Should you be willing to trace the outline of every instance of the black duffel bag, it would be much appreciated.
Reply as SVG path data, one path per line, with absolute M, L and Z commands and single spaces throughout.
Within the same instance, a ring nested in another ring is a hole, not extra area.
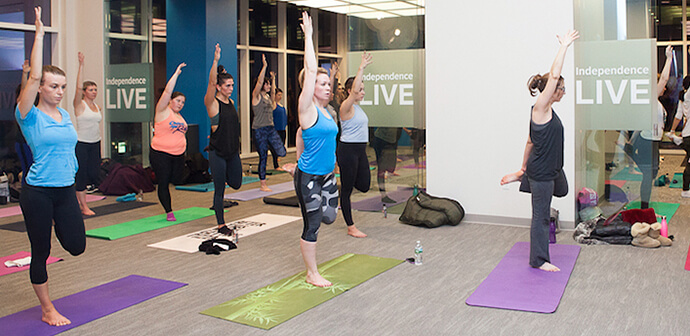
M 418 194 L 409 198 L 402 214 L 399 219 L 402 223 L 418 226 L 425 226 L 430 228 L 434 228 L 443 225 L 458 225 L 464 217 L 465 212 L 462 206 L 456 201 L 448 198 L 436 197 L 430 195 L 420 190 Z

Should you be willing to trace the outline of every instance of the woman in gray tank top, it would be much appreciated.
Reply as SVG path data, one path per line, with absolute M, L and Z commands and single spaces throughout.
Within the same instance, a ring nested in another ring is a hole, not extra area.
M 552 109 L 552 104 L 561 100 L 565 93 L 564 81 L 561 73 L 567 48 L 579 37 L 578 31 L 569 31 L 563 36 L 557 36 L 560 44 L 559 50 L 549 73 L 542 75 L 537 74 L 531 77 L 528 82 L 528 87 L 533 97 L 539 92 L 536 102 L 533 106 L 531 111 L 530 132 L 524 152 L 522 168 L 516 172 L 506 175 L 501 180 L 500 185 L 523 180 L 523 175 L 527 176 L 531 191 L 533 214 L 530 233 L 530 266 L 549 272 L 561 271 L 558 267 L 550 263 L 549 248 L 549 231 L 550 209 L 552 194 L 561 197 L 567 195 L 567 183 L 562 173 L 563 141 L 563 128 L 559 118 Z

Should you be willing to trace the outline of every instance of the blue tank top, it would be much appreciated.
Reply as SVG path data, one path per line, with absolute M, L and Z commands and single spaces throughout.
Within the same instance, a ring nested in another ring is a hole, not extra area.
M 273 114 L 273 118 L 274 126 L 276 130 L 283 131 L 286 129 L 287 123 L 287 115 L 285 107 L 276 104 L 276 109 L 274 109 Z
M 342 129 L 340 137 L 340 142 L 353 143 L 367 143 L 369 139 L 368 137 L 369 133 L 368 126 L 368 118 L 366 114 L 358 104 L 354 104 L 353 107 L 355 112 L 352 118 L 348 120 L 341 120 L 341 127 Z
M 63 187 L 73 185 L 78 167 L 75 152 L 77 140 L 77 133 L 66 110 L 57 107 L 63 119 L 58 122 L 34 106 L 22 120 L 18 106 L 15 111 L 15 117 L 21 128 L 33 155 L 34 161 L 30 167 L 25 180 L 30 186 L 45 187 Z
M 307 129 L 302 129 L 302 136 L 304 144 L 304 150 L 299 159 L 298 164 L 298 168 L 303 172 L 314 175 L 325 175 L 333 171 L 335 167 L 336 158 L 335 154 L 336 144 L 335 140 L 338 130 L 336 123 L 330 116 L 325 116 L 318 107 L 317 110 L 317 120 L 314 125 Z

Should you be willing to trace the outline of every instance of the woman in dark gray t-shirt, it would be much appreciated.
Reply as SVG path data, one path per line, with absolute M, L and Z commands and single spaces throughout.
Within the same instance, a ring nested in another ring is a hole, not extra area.
M 535 96 L 539 92 L 536 103 L 532 107 L 531 112 L 530 131 L 524 153 L 522 166 L 519 171 L 504 176 L 501 181 L 501 185 L 522 180 L 525 174 L 531 191 L 533 214 L 531 223 L 530 240 L 530 266 L 554 273 L 561 270 L 550 262 L 549 249 L 549 231 L 550 209 L 552 195 L 560 197 L 567 195 L 567 183 L 562 171 L 563 159 L 563 127 L 559 117 L 552 109 L 552 104 L 561 100 L 565 93 L 564 81 L 561 73 L 566 52 L 568 48 L 579 36 L 578 31 L 570 31 L 563 36 L 557 36 L 560 47 L 549 73 L 529 77 L 528 86 L 531 95 Z

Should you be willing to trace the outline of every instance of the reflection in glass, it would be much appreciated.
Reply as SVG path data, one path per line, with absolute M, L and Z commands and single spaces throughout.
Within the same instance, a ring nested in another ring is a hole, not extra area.
M 45 26 L 51 26 L 51 0 L 30 0 L 20 1 L 16 0 L 14 1 L 0 1 L 0 22 L 26 24 L 33 25 L 35 20 L 34 7 L 41 6 L 42 10 L 42 21 Z
M 337 14 L 325 11 L 320 11 L 318 18 L 318 53 L 331 53 L 333 54 L 337 53 Z
M 277 30 L 277 6 L 275 0 L 249 0 L 249 45 L 271 47 L 278 47 Z
M 666 1 L 658 1 L 652 16 L 656 23 L 656 37 L 658 41 L 665 41 L 682 40 L 683 33 L 682 0 L 668 0 Z
M 120 33 L 127 34 L 142 35 L 143 31 L 142 22 L 142 0 L 109 0 L 109 19 L 110 27 L 109 31 L 113 33 Z
M 113 39 L 111 38 L 108 43 L 110 47 L 109 49 L 110 55 L 110 64 L 119 64 L 142 63 L 142 46 L 143 42 L 134 40 Z

